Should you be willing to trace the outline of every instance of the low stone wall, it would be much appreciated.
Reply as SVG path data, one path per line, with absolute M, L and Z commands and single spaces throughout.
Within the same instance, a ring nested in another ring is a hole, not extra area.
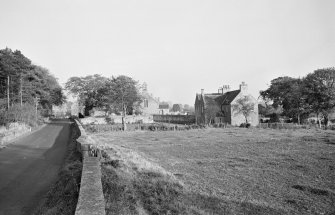
M 99 150 L 93 147 L 91 138 L 87 136 L 85 131 L 81 125 L 77 120 L 76 123 L 80 130 L 81 135 L 77 140 L 79 144 L 78 145 L 83 155 L 83 169 L 82 173 L 80 190 L 75 215 L 105 215 L 105 204 L 102 187 L 101 179 L 101 175 L 100 158 L 101 154 Z
M 99 117 L 94 117 L 90 116 L 92 117 L 87 117 L 83 118 L 80 120 L 83 125 L 94 124 L 117 124 L 122 123 L 122 116 L 117 116 Z M 147 116 L 143 116 L 139 115 L 138 116 L 134 115 L 127 115 L 124 120 L 127 124 L 140 123 L 153 123 L 153 119 L 151 115 Z
M 195 115 L 153 115 L 153 118 L 154 122 L 174 123 L 175 124 L 194 124 L 195 122 Z

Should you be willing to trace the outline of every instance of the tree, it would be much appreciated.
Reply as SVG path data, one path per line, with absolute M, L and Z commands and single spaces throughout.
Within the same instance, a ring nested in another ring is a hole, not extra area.
M 173 104 L 172 109 L 173 112 L 181 112 L 183 108 L 182 104 Z
M 65 85 L 66 89 L 75 95 L 79 97 L 79 102 L 85 106 L 85 115 L 89 115 L 89 111 L 93 109 L 94 107 L 105 108 L 106 111 L 112 111 L 117 113 L 121 113 L 124 121 L 124 117 L 128 114 L 134 113 L 137 108 L 142 100 L 139 92 L 140 88 L 137 81 L 135 81 L 131 78 L 123 75 L 117 77 L 107 78 L 97 74 L 84 77 L 71 77 Z
M 110 89 L 108 87 L 109 79 L 100 75 L 96 74 L 95 75 L 91 75 L 83 77 L 72 77 L 67 81 L 65 85 L 65 89 L 79 97 L 79 102 L 85 106 L 85 115 L 89 115 L 89 111 L 93 109 L 94 107 L 98 107 L 102 108 L 108 106 L 108 101 L 107 96 Z
M 139 106 L 142 100 L 142 99 L 139 92 L 138 82 L 129 77 L 122 75 L 117 77 L 113 77 L 109 80 L 108 87 L 107 86 L 108 90 L 109 93 L 107 97 L 108 97 L 109 104 L 111 108 L 122 113 L 122 119 L 123 129 L 126 130 L 125 117 L 128 113 L 132 113 L 134 109 L 134 108 Z
M 306 97 L 303 91 L 303 81 L 299 78 L 292 78 L 287 76 L 285 77 L 280 77 L 272 80 L 270 86 L 267 90 L 259 92 L 264 100 L 271 100 L 273 108 L 277 109 L 282 107 L 283 111 L 282 114 L 291 118 L 293 118 L 300 124 L 302 114 L 306 114 L 309 112 L 309 108 L 306 102 Z
M 0 98 L 7 98 L 7 109 L 15 104 L 19 103 L 21 107 L 26 103 L 30 104 L 34 104 L 36 100 L 36 97 L 40 98 L 40 103 L 43 109 L 51 109 L 52 104 L 60 104 L 65 101 L 65 97 L 57 80 L 54 76 L 50 74 L 48 70 L 40 66 L 32 65 L 31 60 L 26 57 L 18 50 L 14 51 L 8 48 L 0 50 L 0 78 L 2 86 L 5 85 L 0 92 Z M 58 97 L 53 97 L 57 95 L 53 91 L 58 90 Z
M 314 72 L 309 74 L 305 77 L 303 81 L 304 85 L 304 93 L 306 96 L 306 100 L 309 105 L 310 109 L 315 113 L 316 113 L 319 124 L 321 127 L 321 121 L 320 114 L 324 117 L 326 127 L 328 123 L 328 116 L 333 109 L 334 111 L 335 103 L 335 68 L 333 67 L 331 68 L 327 68 L 315 70 Z
M 241 114 L 245 117 L 245 121 L 247 125 L 248 123 L 248 118 L 253 111 L 254 113 L 254 107 L 255 105 L 252 101 L 249 96 L 243 96 L 235 101 L 237 102 L 233 104 L 232 107 L 235 112 L 235 115 Z
M 63 94 L 62 89 L 57 80 L 54 76 L 50 74 L 48 70 L 40 66 L 37 66 L 31 63 L 31 60 L 24 56 L 19 50 L 13 51 L 11 49 L 8 48 L 0 50 L 0 110 L 1 125 L 11 122 L 21 121 L 31 124 L 36 124 L 38 119 L 38 115 L 36 109 L 37 106 L 43 113 L 49 113 L 53 104 L 61 104 L 65 101 L 65 97 Z M 34 116 L 34 121 L 32 121 L 32 113 Z M 8 108 L 3 108 L 5 103 Z

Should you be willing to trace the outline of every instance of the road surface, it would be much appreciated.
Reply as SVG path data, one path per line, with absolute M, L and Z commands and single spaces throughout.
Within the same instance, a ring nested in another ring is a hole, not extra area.
M 31 214 L 56 180 L 59 169 L 63 163 L 67 148 L 68 141 L 70 140 L 70 126 L 71 122 L 67 120 L 58 120 L 51 123 L 39 130 L 29 135 L 16 140 L 13 144 L 9 144 L 7 148 L 0 150 L 0 215 L 8 215 Z

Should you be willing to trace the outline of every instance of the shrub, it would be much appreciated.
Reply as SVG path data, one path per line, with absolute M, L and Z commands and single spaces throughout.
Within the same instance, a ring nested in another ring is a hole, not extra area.
M 239 127 L 244 128 L 248 128 L 252 125 L 249 123 L 241 123 Z
M 36 110 L 34 105 L 26 104 L 22 106 L 18 105 L 20 104 L 16 104 L 12 106 L 7 110 L 5 109 L 0 109 L 0 125 L 6 125 L 10 123 L 17 122 L 21 122 L 33 127 L 34 127 L 42 123 L 42 118 L 40 114 L 40 111 L 38 111 L 36 116 Z

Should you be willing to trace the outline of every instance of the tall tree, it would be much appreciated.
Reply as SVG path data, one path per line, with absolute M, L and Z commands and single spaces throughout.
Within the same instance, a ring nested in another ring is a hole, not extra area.
M 89 115 L 89 111 L 96 107 L 104 107 L 108 105 L 107 95 L 109 90 L 108 87 L 109 79 L 100 75 L 96 74 L 95 75 L 91 75 L 84 77 L 72 77 L 67 81 L 65 85 L 65 89 L 77 96 L 78 96 L 80 104 L 85 106 L 85 115 Z
M 61 100 L 57 100 L 57 98 L 53 98 L 53 92 L 56 88 L 62 95 L 62 90 L 57 80 L 54 76 L 50 74 L 48 70 L 42 67 L 31 64 L 31 60 L 24 56 L 21 52 L 17 50 L 13 52 L 11 49 L 7 48 L 0 51 L 0 74 L 1 84 L 5 84 L 6 88 L 0 92 L 0 97 L 3 98 L 7 97 L 7 101 L 8 105 L 18 103 L 22 106 L 24 103 L 28 103 L 33 104 L 37 97 L 39 97 L 43 108 L 50 109 L 53 102 L 61 103 L 65 99 L 64 95 L 60 96 Z M 5 78 L 9 81 L 4 81 Z
M 138 82 L 127 76 L 122 75 L 120 76 L 111 78 L 108 85 L 109 93 L 108 98 L 111 109 L 112 108 L 122 113 L 122 121 L 124 130 L 126 130 L 125 117 L 128 113 L 132 113 L 134 108 L 134 107 L 139 106 L 142 100 L 141 96 L 139 92 Z
M 309 107 L 306 103 L 306 96 L 303 91 L 303 83 L 301 79 L 293 78 L 285 76 L 287 77 L 280 77 L 272 80 L 270 86 L 267 90 L 259 92 L 264 100 L 270 100 L 273 102 L 272 105 L 275 109 L 282 108 L 283 110 L 283 115 L 296 119 L 299 124 L 301 120 L 301 116 L 309 112 Z
M 304 92 L 307 98 L 307 102 L 311 110 L 316 113 L 319 124 L 321 127 L 321 115 L 323 116 L 325 121 L 325 125 L 329 124 L 328 123 L 328 116 L 330 112 L 334 110 L 335 106 L 335 67 L 330 67 L 332 68 L 327 68 L 315 70 L 314 72 L 309 74 L 305 77 L 303 81 L 304 85 Z

